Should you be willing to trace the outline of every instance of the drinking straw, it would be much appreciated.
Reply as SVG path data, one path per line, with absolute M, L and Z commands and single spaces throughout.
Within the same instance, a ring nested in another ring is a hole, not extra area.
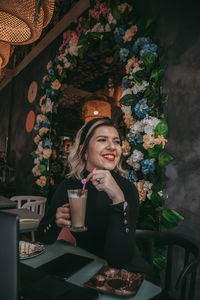
M 83 192 L 85 190 L 85 186 L 87 181 L 84 177 L 81 181 L 81 182 L 83 185 Z

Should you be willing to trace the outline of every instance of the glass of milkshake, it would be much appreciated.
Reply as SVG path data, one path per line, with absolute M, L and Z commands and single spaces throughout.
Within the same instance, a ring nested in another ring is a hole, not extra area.
M 73 190 L 68 190 L 68 196 L 70 207 L 71 218 L 72 226 L 70 227 L 70 231 L 79 232 L 81 232 L 87 230 L 87 229 L 85 226 L 85 219 L 87 200 L 87 196 L 88 192 L 87 190 L 79 189 L 75 189 Z

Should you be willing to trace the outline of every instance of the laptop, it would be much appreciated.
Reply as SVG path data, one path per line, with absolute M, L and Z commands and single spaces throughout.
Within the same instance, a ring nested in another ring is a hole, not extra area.
M 11 300 L 27 299 L 28 300 L 93 300 L 98 298 L 98 293 L 94 290 L 80 287 L 66 281 L 60 277 L 59 277 L 57 273 L 54 275 L 51 268 L 47 264 L 47 268 L 41 269 L 35 269 L 20 262 L 19 257 L 19 219 L 17 215 L 6 212 L 0 211 L 0 299 Z M 71 270 L 77 270 L 77 266 L 76 268 Z M 83 264 L 79 267 L 83 266 Z

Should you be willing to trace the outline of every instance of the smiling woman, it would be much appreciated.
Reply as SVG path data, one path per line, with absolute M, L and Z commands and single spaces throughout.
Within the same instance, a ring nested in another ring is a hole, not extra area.
M 121 163 L 121 155 L 122 153 L 120 139 L 118 132 L 111 120 L 107 118 L 98 118 L 90 121 L 79 130 L 76 136 L 75 142 L 72 146 L 68 159 L 70 171 L 66 178 L 59 186 L 54 195 L 49 209 L 40 224 L 36 236 L 40 242 L 53 242 L 57 239 L 62 227 L 62 232 L 66 231 L 71 225 L 71 213 L 68 201 L 67 190 L 72 189 L 82 189 L 82 182 L 84 177 L 86 183 L 85 187 L 88 192 L 85 225 L 88 230 L 83 233 L 77 232 L 72 232 L 78 246 L 91 252 L 107 260 L 108 264 L 113 267 L 142 272 L 148 272 L 148 265 L 141 258 L 135 243 L 135 231 L 138 214 L 139 200 L 137 189 L 133 184 L 118 173 L 122 172 Z

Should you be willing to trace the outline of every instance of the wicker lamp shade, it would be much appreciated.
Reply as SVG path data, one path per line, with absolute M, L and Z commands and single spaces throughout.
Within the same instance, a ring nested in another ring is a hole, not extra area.
M 55 3 L 55 0 L 47 0 L 49 1 L 44 1 L 42 6 L 44 11 L 44 17 L 43 24 L 43 28 L 47 26 L 50 22 L 53 15 Z
M 43 27 L 47 26 L 50 21 L 53 14 L 55 0 L 44 1 L 40 9 L 37 20 L 36 25 L 34 22 L 36 0 L 0 0 L 0 40 L 6 42 L 17 45 L 23 45 L 32 43 L 40 37 Z
M 7 64 L 9 60 L 10 56 L 10 44 L 4 43 L 5 42 L 0 42 L 0 69 L 4 68 Z
M 91 120 L 95 118 L 98 118 L 107 117 L 111 118 L 111 104 L 107 101 L 102 98 L 98 97 L 97 96 L 97 100 L 94 98 L 92 98 L 96 100 L 89 99 L 84 102 L 82 109 L 82 115 L 85 122 L 86 123 Z

